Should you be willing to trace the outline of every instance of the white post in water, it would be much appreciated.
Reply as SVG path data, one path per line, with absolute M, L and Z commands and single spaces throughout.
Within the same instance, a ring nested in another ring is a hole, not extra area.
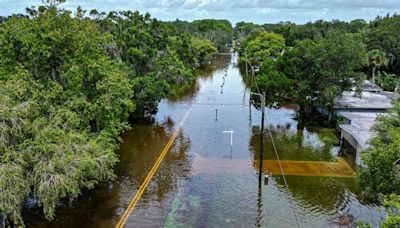
M 233 135 L 234 131 L 232 129 L 229 131 L 223 131 L 223 133 L 227 133 L 231 134 L 231 143 L 230 144 L 232 148 L 233 144 Z

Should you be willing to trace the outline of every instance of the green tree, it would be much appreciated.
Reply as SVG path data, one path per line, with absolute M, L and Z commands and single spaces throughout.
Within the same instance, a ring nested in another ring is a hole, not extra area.
M 92 188 L 98 183 L 113 177 L 113 168 L 118 160 L 114 152 L 119 134 L 128 127 L 127 120 L 129 113 L 135 109 L 132 100 L 132 85 L 123 65 L 109 58 L 106 47 L 112 43 L 111 36 L 100 31 L 96 23 L 83 17 L 73 17 L 70 12 L 57 8 L 57 0 L 48 5 L 40 7 L 33 18 L 11 18 L 0 26 L 0 88 L 1 98 L 0 125 L 1 129 L 0 138 L 0 213 L 6 216 L 9 225 L 22 223 L 20 212 L 22 203 L 28 198 L 34 197 L 37 205 L 42 206 L 46 218 L 52 219 L 58 201 L 67 197 L 72 199 L 78 196 L 83 188 Z
M 193 27 L 190 32 L 198 37 L 209 40 L 214 43 L 215 47 L 221 52 L 224 52 L 229 50 L 228 46 L 231 42 L 233 37 L 233 29 L 231 23 L 227 20 L 206 19 L 202 20 L 196 20 L 189 24 Z
M 37 105 L 39 104 L 32 99 L 32 94 L 36 84 L 24 70 L 20 70 L 7 81 L 2 81 L 0 88 L 0 214 L 5 218 L 15 224 L 22 224 L 22 219 L 20 214 L 21 206 L 30 193 L 30 183 L 27 170 L 28 164 L 25 159 L 25 155 L 21 149 L 22 145 L 26 139 L 30 137 L 33 131 L 33 126 L 30 122 L 37 117 Z M 5 77 L 0 72 L 0 78 Z
M 280 22 L 276 24 L 266 24 L 262 25 L 265 31 L 282 35 L 286 41 L 286 45 L 290 47 L 294 47 L 299 41 L 307 39 L 318 41 L 319 39 L 327 37 L 331 33 L 335 32 L 344 33 L 358 33 L 362 31 L 368 25 L 366 21 L 357 19 L 350 22 L 350 23 L 342 21 L 336 20 L 329 21 L 319 20 L 313 22 L 309 22 L 301 25 L 290 22 Z
M 367 44 L 368 50 L 372 50 L 377 49 L 382 51 L 386 53 L 389 58 L 388 73 L 400 74 L 400 37 L 398 32 L 400 29 L 400 15 L 390 15 L 383 17 L 378 17 L 373 21 L 369 25 L 365 30 L 363 34 L 365 43 Z
M 152 114 L 156 112 L 157 102 L 166 96 L 174 95 L 176 86 L 185 87 L 193 81 L 194 77 L 194 68 L 208 64 L 212 54 L 216 52 L 216 49 L 211 41 L 195 37 L 191 34 L 184 31 L 180 33 L 174 23 L 167 23 L 151 18 L 149 14 L 142 15 L 138 12 L 127 11 L 115 12 L 110 12 L 108 15 L 92 10 L 91 15 L 96 18 L 97 22 L 103 31 L 111 33 L 115 43 L 107 46 L 109 56 L 123 63 L 127 68 L 128 75 L 133 85 L 132 89 L 134 94 L 133 100 L 137 105 L 137 109 L 131 117 L 135 117 Z M 185 21 L 181 23 L 176 22 L 177 26 L 186 25 Z
M 341 95 L 343 91 L 350 90 L 355 83 L 360 83 L 364 75 L 360 72 L 366 63 L 366 55 L 365 48 L 360 36 L 356 34 L 349 34 L 331 33 L 325 38 L 318 41 L 306 40 L 299 42 L 297 46 L 285 53 L 278 63 L 278 69 L 284 73 L 289 79 L 294 80 L 295 87 L 293 96 L 297 98 L 303 112 L 307 112 L 314 107 L 325 107 L 332 112 L 335 98 Z
M 381 226 L 384 228 L 392 228 L 399 227 L 400 225 L 400 216 L 399 212 L 400 208 L 400 198 L 398 195 L 392 194 L 386 199 L 385 198 L 383 204 L 385 208 L 387 213 L 387 217 L 385 221 L 381 221 Z
M 233 31 L 234 31 L 234 37 L 237 42 L 241 43 L 251 32 L 257 28 L 261 27 L 260 26 L 252 23 L 246 22 L 240 22 L 236 24 Z
M 377 49 L 374 49 L 368 52 L 368 57 L 369 65 L 372 69 L 372 82 L 374 86 L 375 84 L 375 78 L 376 70 L 379 69 L 384 66 L 387 66 L 389 62 L 388 58 L 387 58 L 385 53 Z
M 279 57 L 282 53 L 285 47 L 285 42 L 284 38 L 280 35 L 266 32 L 262 32 L 251 40 L 246 43 L 245 50 L 247 54 L 249 61 L 255 66 L 261 66 L 262 62 L 267 58 L 275 58 Z
M 212 42 L 214 46 L 218 49 L 219 52 L 224 52 L 229 51 L 229 45 L 232 41 L 233 35 L 233 29 L 231 23 L 227 20 L 206 19 L 202 20 L 195 20 L 191 22 L 177 20 L 169 23 L 176 28 L 177 32 L 180 34 L 184 33 L 188 33 L 199 38 L 208 40 Z
M 368 25 L 368 23 L 363 19 L 355 19 L 350 22 L 348 26 L 349 26 L 349 32 L 356 33 L 362 32 Z
M 260 69 L 260 74 L 256 78 L 256 83 L 253 83 L 252 90 L 258 92 L 258 88 L 262 92 L 266 92 L 266 104 L 272 106 L 286 101 L 286 100 L 291 93 L 293 87 L 292 80 L 288 79 L 282 72 L 278 71 L 276 61 L 270 59 L 266 59 Z
M 213 54 L 214 54 L 218 51 L 217 50 L 214 46 L 211 41 L 205 39 L 201 39 L 196 37 L 192 37 L 192 41 L 191 39 L 193 51 L 195 54 L 196 58 L 196 62 L 201 66 L 207 65 L 210 61 Z
M 392 91 L 399 92 L 400 86 L 400 77 L 392 73 L 388 73 L 384 71 L 378 71 L 376 78 L 376 82 L 383 90 L 388 91 Z

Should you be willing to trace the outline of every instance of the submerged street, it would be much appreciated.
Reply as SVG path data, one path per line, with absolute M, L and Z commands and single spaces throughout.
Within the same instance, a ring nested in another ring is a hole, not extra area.
M 116 169 L 116 178 L 82 194 L 76 201 L 62 203 L 57 211 L 57 215 L 53 221 L 49 222 L 42 216 L 39 209 L 23 213 L 27 227 L 112 227 L 116 225 L 135 196 L 186 113 L 190 111 L 174 141 L 132 212 L 126 219 L 125 227 L 297 227 L 295 209 L 300 227 L 318 227 L 334 225 L 342 214 L 363 221 L 377 223 L 380 217 L 379 206 L 364 200 L 361 196 L 361 191 L 355 182 L 354 157 L 349 156 L 339 157 L 339 139 L 334 128 L 315 125 L 309 126 L 300 126 L 296 120 L 295 108 L 291 104 L 278 109 L 267 109 L 265 125 L 272 133 L 288 185 L 287 189 L 270 139 L 265 134 L 263 165 L 272 175 L 259 189 L 258 182 L 258 158 L 260 138 L 259 128 L 261 116 L 259 110 L 249 104 L 249 94 L 240 91 L 249 91 L 247 77 L 241 74 L 237 62 L 237 54 L 217 56 L 211 69 L 202 72 L 196 83 L 192 85 L 186 93 L 173 99 L 162 100 L 153 121 L 135 123 L 131 130 L 122 135 L 123 142 L 118 152 L 120 161 Z M 230 135 L 222 132 L 233 130 L 232 148 Z

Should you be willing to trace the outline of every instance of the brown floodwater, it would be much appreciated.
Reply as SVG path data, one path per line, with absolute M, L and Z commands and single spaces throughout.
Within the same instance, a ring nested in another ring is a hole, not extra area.
M 259 187 L 258 182 L 257 169 L 260 134 L 257 130 L 260 120 L 260 111 L 249 105 L 249 95 L 238 91 L 248 91 L 246 77 L 241 74 L 237 65 L 237 54 L 217 56 L 212 67 L 201 72 L 198 80 L 181 95 L 160 102 L 157 113 L 152 120 L 135 123 L 131 130 L 122 135 L 123 141 L 118 152 L 120 161 L 115 171 L 117 176 L 114 180 L 101 184 L 94 189 L 85 191 L 76 201 L 59 203 L 54 221 L 47 221 L 39 208 L 33 207 L 27 201 L 24 211 L 24 219 L 27 227 L 114 227 L 119 220 L 186 112 L 191 108 L 192 110 L 170 150 L 159 167 L 140 200 L 127 220 L 126 227 L 296 227 L 296 220 L 290 200 L 292 197 L 301 227 L 336 227 L 342 214 L 353 220 L 353 225 L 358 221 L 377 223 L 382 216 L 380 206 L 364 199 L 356 183 L 353 166 L 354 158 L 350 154 L 340 158 L 339 140 L 335 129 L 322 126 L 318 123 L 300 125 L 296 120 L 295 110 L 291 104 L 278 109 L 268 109 L 266 113 L 266 126 L 272 133 L 279 156 L 282 162 L 288 185 L 287 191 L 270 139 L 265 138 L 264 168 L 273 174 L 266 183 Z M 230 135 L 222 132 L 227 130 L 233 130 L 233 147 L 230 146 Z M 215 109 L 219 109 L 217 119 Z

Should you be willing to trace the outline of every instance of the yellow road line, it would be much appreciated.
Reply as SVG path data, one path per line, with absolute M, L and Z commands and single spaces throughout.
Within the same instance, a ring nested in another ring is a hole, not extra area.
M 312 176 L 335 177 L 340 177 L 355 178 L 355 172 L 345 160 L 344 158 L 338 157 L 336 162 L 310 161 L 299 161 L 285 160 L 281 160 L 282 169 L 283 169 L 286 176 Z M 274 175 L 281 175 L 281 172 L 278 160 L 263 160 L 263 172 L 267 171 Z M 255 160 L 253 165 L 255 168 L 258 167 L 259 161 Z
M 135 195 L 125 211 L 123 215 L 119 221 L 116 226 L 116 228 L 120 228 L 124 227 L 125 224 L 130 215 L 143 194 L 147 187 L 151 179 L 152 178 L 159 167 L 160 164 L 171 147 L 179 133 L 183 125 L 187 119 L 192 109 L 191 107 L 185 114 L 180 123 L 177 127 L 173 134 L 166 145 L 158 158 L 150 171 L 143 182 L 138 191 Z

